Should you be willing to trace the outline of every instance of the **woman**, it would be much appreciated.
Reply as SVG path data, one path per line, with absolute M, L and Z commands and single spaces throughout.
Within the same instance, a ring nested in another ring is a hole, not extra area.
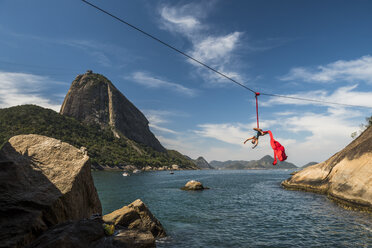
M 251 143 L 255 145 L 251 148 L 253 149 L 258 145 L 258 141 L 260 136 L 264 136 L 266 133 L 267 132 L 263 132 L 262 129 L 256 128 L 252 128 L 257 132 L 256 135 L 249 138 L 244 141 L 244 145 L 247 141 L 252 140 Z

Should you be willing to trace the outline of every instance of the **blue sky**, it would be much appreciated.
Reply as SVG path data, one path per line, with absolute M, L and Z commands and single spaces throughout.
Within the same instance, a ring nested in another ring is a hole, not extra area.
M 286 147 L 288 161 L 300 166 L 311 161 L 323 161 L 352 141 L 350 134 L 358 129 L 367 116 L 371 116 L 372 100 L 372 2 L 367 0 L 349 1 L 334 0 L 310 1 L 224 1 L 220 0 L 190 1 L 173 1 L 113 0 L 107 1 L 91 0 L 92 3 L 141 28 L 253 89 L 260 92 L 286 95 L 365 106 L 371 108 L 349 108 L 332 105 L 321 105 L 308 102 L 260 96 L 260 127 L 272 130 L 276 139 Z M 53 0 L 0 0 L 0 108 L 30 103 L 58 110 L 74 78 L 88 69 L 104 75 L 148 117 L 152 130 L 165 147 L 177 150 L 193 158 L 204 156 L 207 160 L 258 159 L 267 154 L 272 155 L 268 137 L 263 137 L 258 147 L 252 151 L 250 144 L 243 145 L 243 141 L 254 134 L 255 118 L 254 94 L 211 72 L 169 49 L 107 16 L 78 0 L 57 1 Z

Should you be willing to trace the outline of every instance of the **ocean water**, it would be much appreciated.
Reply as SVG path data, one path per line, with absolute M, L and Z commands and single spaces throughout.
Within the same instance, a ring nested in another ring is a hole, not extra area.
M 103 207 L 103 214 L 111 212 L 140 198 L 166 229 L 168 237 L 157 242 L 157 247 L 255 247 L 372 247 L 372 215 L 343 209 L 322 195 L 304 192 L 283 190 L 279 183 L 289 177 L 290 171 L 278 170 L 240 170 L 236 171 L 206 170 L 204 171 L 176 171 L 172 176 L 168 171 L 158 172 L 146 172 L 125 177 L 119 172 L 93 172 L 94 181 Z M 200 181 L 211 189 L 200 192 L 191 192 L 179 190 L 185 183 L 192 179 Z

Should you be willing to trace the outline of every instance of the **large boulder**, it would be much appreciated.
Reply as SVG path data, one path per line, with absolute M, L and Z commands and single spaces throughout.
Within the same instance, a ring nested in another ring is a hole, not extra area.
M 160 222 L 155 218 L 144 203 L 139 199 L 128 205 L 120 209 L 113 211 L 113 212 L 103 216 L 103 220 L 107 223 L 111 223 L 120 228 L 126 228 L 132 230 L 139 230 L 144 232 L 149 231 L 153 236 L 153 238 L 161 238 L 166 236 L 166 233 Z
M 92 179 L 89 159 L 84 148 L 80 150 L 68 144 L 55 139 L 37 135 L 20 135 L 13 137 L 4 145 L 0 151 L 0 247 L 22 247 L 28 244 L 52 226 L 71 220 L 77 220 L 88 217 L 96 213 L 101 214 L 102 208 Z
M 304 190 L 326 194 L 332 199 L 344 206 L 363 210 L 372 211 L 372 127 L 370 127 L 361 134 L 361 135 L 342 150 L 324 162 L 310 166 L 300 171 L 282 183 L 285 188 L 299 190 Z
M 82 219 L 84 220 L 70 221 L 55 226 L 46 232 L 36 240 L 29 245 L 28 248 L 65 248 L 69 247 L 78 248 L 103 248 L 101 247 L 110 248 L 149 248 L 156 247 L 154 238 L 151 232 L 142 232 L 138 230 L 116 230 L 115 235 L 110 236 L 106 236 L 102 227 L 103 221 L 100 219 Z
M 183 190 L 187 190 L 196 191 L 200 190 L 209 189 L 208 187 L 204 187 L 201 182 L 193 180 L 191 180 L 187 182 L 184 187 L 180 188 Z

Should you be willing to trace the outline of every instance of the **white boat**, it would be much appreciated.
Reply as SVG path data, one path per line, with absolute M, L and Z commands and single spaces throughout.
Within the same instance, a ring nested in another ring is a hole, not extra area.
M 126 172 L 125 172 L 121 175 L 126 176 L 130 176 L 130 174 Z

